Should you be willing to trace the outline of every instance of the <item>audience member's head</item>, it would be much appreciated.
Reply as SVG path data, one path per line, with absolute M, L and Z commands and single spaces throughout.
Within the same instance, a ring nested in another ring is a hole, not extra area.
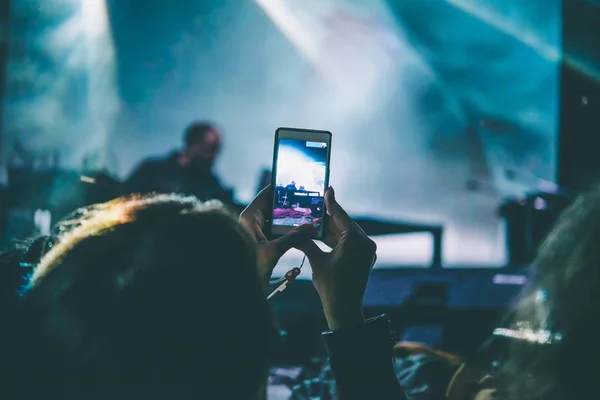
M 148 197 L 124 198 L 82 210 L 80 218 L 67 223 L 58 243 L 46 254 L 32 276 L 31 286 L 21 303 L 23 318 L 20 335 L 27 344 L 22 347 L 13 373 L 29 380 L 14 379 L 25 398 L 41 394 L 55 398 L 218 398 L 256 399 L 264 388 L 268 369 L 268 353 L 275 336 L 271 313 L 257 276 L 255 245 L 240 225 L 217 204 L 203 204 L 194 199 L 172 195 L 157 195 Z
M 596 315 L 600 301 L 600 187 L 580 198 L 562 215 L 553 231 L 541 247 L 534 265 L 534 275 L 529 289 L 513 311 L 511 328 L 521 336 L 521 340 L 515 340 L 502 372 L 510 399 L 586 399 L 597 390 L 597 368 L 600 363 L 600 342 L 598 338 L 600 322 Z
M 188 161 L 188 165 L 199 170 L 206 171 L 211 169 L 219 153 L 221 145 L 221 136 L 217 128 L 213 125 L 207 122 L 196 122 L 187 127 L 184 134 L 185 148 L 184 153 Z

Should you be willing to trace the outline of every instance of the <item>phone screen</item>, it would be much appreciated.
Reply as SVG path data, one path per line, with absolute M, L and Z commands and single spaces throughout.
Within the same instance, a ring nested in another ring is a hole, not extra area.
M 324 194 L 328 185 L 331 133 L 322 131 L 308 131 L 282 128 L 277 131 L 274 155 L 273 185 L 274 189 L 272 224 L 272 235 L 281 235 L 296 227 L 306 224 L 313 224 L 318 228 L 316 237 L 321 237 L 325 212 L 324 201 Z

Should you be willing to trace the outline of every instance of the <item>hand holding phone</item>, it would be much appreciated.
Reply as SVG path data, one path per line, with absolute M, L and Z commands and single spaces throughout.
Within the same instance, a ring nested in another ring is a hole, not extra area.
M 310 263 L 313 274 L 313 284 L 320 297 L 330 330 L 337 330 L 347 328 L 364 322 L 362 302 L 371 270 L 376 260 L 376 245 L 348 215 L 336 199 L 333 189 L 329 188 L 325 195 L 325 200 L 330 216 L 323 242 L 332 248 L 332 252 L 324 252 L 311 240 L 298 241 L 295 247 L 304 252 Z
M 258 275 L 262 286 L 266 288 L 274 268 L 279 260 L 287 251 L 293 247 L 302 247 L 304 242 L 312 242 L 310 239 L 315 229 L 312 225 L 305 225 L 293 229 L 283 236 L 270 240 L 265 236 L 264 229 L 267 217 L 272 209 L 273 188 L 269 186 L 259 193 L 240 215 L 239 220 L 241 226 L 249 233 L 252 240 L 257 245 L 258 261 L 257 265 L 258 269 Z
M 309 223 L 316 227 L 313 238 L 320 239 L 323 235 L 325 211 L 324 196 L 329 183 L 329 170 L 331 147 L 331 133 L 327 131 L 322 131 L 291 128 L 280 128 L 276 130 L 273 160 L 272 178 L 273 198 L 269 232 L 271 236 L 276 237 L 284 235 L 292 229 Z

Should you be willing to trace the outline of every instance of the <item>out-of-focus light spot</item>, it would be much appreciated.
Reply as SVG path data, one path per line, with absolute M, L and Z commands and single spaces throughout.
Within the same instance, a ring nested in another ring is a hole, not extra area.
M 493 282 L 494 284 L 503 285 L 523 285 L 527 282 L 527 278 L 525 276 L 519 275 L 496 274 L 493 278 Z
M 38 209 L 34 214 L 34 223 L 40 235 L 49 235 L 50 233 L 52 216 L 50 212 L 51 211 Z
M 534 200 L 534 208 L 537 210 L 541 211 L 547 209 L 547 201 L 540 197 L 536 197 Z
M 96 182 L 95 178 L 86 176 L 81 176 L 80 178 L 81 182 L 82 182 L 90 184 L 95 184 Z
M 537 112 L 532 112 L 534 111 L 530 112 L 529 112 L 521 114 L 521 118 L 529 122 L 537 122 L 541 120 L 542 118 L 542 116 Z
M 545 290 L 539 290 L 536 294 L 536 300 L 539 302 L 543 302 L 546 300 L 547 296 L 547 294 Z
M 541 191 L 549 193 L 554 193 L 559 191 L 559 186 L 555 183 L 549 181 L 543 180 L 539 180 L 539 184 L 538 187 Z
M 500 336 L 536 344 L 551 344 L 562 339 L 562 334 L 558 333 L 553 333 L 547 330 L 537 330 L 530 328 L 528 324 L 525 324 L 516 326 L 516 329 L 496 328 L 493 333 L 494 336 Z

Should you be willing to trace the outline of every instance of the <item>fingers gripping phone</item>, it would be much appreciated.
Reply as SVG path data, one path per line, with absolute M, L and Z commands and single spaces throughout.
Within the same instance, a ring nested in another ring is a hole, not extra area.
M 317 228 L 314 238 L 319 240 L 323 235 L 325 217 L 324 194 L 329 184 L 331 141 L 331 132 L 323 131 L 289 128 L 278 128 L 275 134 L 275 140 L 272 172 L 273 202 L 270 229 L 270 233 L 272 237 L 282 236 L 296 227 L 306 224 L 314 224 Z

